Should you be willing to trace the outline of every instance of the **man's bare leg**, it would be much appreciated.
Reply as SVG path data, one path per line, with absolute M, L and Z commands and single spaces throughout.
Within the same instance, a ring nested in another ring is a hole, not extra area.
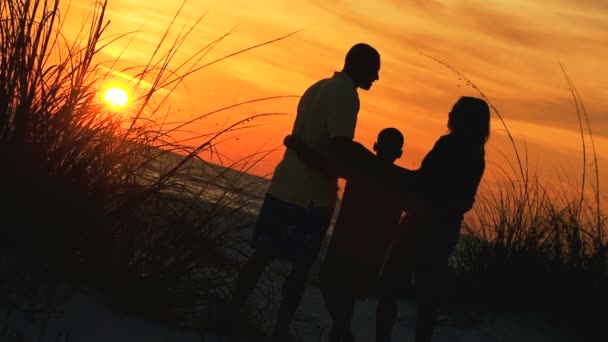
M 282 294 L 282 298 L 275 326 L 271 336 L 271 341 L 276 342 L 285 342 L 286 338 L 289 334 L 289 328 L 295 314 L 307 287 L 308 277 L 312 264 L 312 262 L 294 262 L 290 273 L 283 285 Z
M 274 255 L 267 252 L 259 251 L 256 250 L 253 254 L 247 261 L 242 268 L 237 279 L 234 291 L 233 292 L 232 297 L 225 311 L 221 314 L 220 321 L 223 328 L 230 329 L 230 326 L 234 319 L 239 316 L 241 308 L 243 307 L 253 291 L 254 290 L 261 275 L 269 264 L 275 259 Z

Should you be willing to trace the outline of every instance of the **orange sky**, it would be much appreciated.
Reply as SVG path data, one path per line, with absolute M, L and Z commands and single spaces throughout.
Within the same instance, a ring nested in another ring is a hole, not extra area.
M 448 110 L 460 95 L 478 95 L 455 74 L 423 54 L 438 58 L 461 71 L 483 90 L 505 119 L 520 148 L 527 146 L 531 168 L 539 169 L 542 177 L 564 177 L 575 181 L 582 171 L 582 151 L 575 106 L 560 66 L 561 62 L 579 91 L 591 121 L 600 167 L 608 166 L 608 2 L 604 0 L 538 0 L 469 0 L 374 0 L 327 1 L 321 0 L 189 0 L 175 23 L 172 38 L 185 26 L 191 25 L 207 11 L 206 17 L 193 31 L 180 49 L 175 61 L 186 59 L 202 46 L 238 25 L 236 31 L 222 41 L 202 62 L 208 61 L 231 52 L 302 29 L 299 33 L 286 39 L 228 59 L 191 75 L 171 95 L 171 119 L 177 121 L 240 101 L 275 95 L 301 95 L 308 85 L 341 69 L 345 52 L 356 42 L 366 42 L 377 48 L 383 57 L 380 78 L 369 92 L 360 91 L 361 109 L 355 138 L 370 148 L 378 131 L 387 126 L 398 127 L 406 135 L 406 147 L 400 165 L 415 168 L 438 137 L 445 132 Z M 139 31 L 112 44 L 102 51 L 110 61 L 121 53 L 121 58 L 134 65 L 145 64 L 181 2 L 177 0 L 110 0 L 107 18 L 112 20 L 107 35 Z M 230 112 L 221 112 L 188 128 L 196 132 L 212 131 L 228 121 L 263 112 L 283 112 L 289 114 L 252 121 L 249 125 L 259 125 L 241 132 L 218 147 L 227 162 L 241 159 L 253 153 L 279 147 L 283 136 L 290 131 L 298 99 L 285 99 L 244 106 Z M 488 164 L 506 165 L 503 154 L 513 157 L 502 127 L 494 114 L 492 136 L 488 146 Z M 72 0 L 67 28 L 74 31 L 90 9 L 93 1 Z M 252 171 L 261 175 L 269 175 L 283 153 L 279 150 L 264 158 Z M 602 187 L 605 191 L 608 178 L 604 177 Z

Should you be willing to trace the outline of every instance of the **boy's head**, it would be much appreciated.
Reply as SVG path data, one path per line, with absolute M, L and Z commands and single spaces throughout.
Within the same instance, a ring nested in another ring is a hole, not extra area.
M 394 128 L 385 128 L 378 134 L 377 140 L 374 144 L 373 148 L 379 158 L 390 160 L 392 162 L 397 159 L 401 157 L 402 153 L 402 149 L 404 142 L 404 137 L 398 129 Z

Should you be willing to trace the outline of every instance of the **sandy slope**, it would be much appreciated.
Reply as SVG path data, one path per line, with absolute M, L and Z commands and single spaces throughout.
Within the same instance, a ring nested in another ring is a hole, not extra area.
M 441 342 L 454 342 L 458 341 L 485 342 L 507 341 L 530 342 L 550 341 L 555 342 L 582 341 L 569 333 L 562 331 L 557 331 L 555 327 L 550 327 L 541 315 L 489 314 L 478 314 L 462 312 L 444 312 L 439 320 L 434 341 Z M 322 300 L 318 289 L 310 288 L 304 300 L 294 327 L 298 335 L 304 337 L 306 341 L 317 341 L 321 335 L 321 341 L 325 340 L 329 326 L 329 317 L 322 307 Z M 358 303 L 353 322 L 353 332 L 358 341 L 374 341 L 375 299 L 369 299 Z M 399 317 L 393 336 L 393 341 L 413 341 L 414 332 L 415 308 L 411 302 L 401 302 Z
M 228 341 L 212 335 L 202 336 L 199 332 L 183 330 L 140 319 L 112 310 L 90 295 L 63 290 L 42 308 L 43 313 L 32 317 L 30 312 L 3 304 L 0 309 L 0 341 L 17 341 L 124 342 L 142 341 L 151 342 L 217 342 Z M 522 342 L 550 341 L 554 342 L 581 341 L 571 334 L 551 326 L 539 315 L 520 315 L 498 314 L 472 315 L 461 312 L 452 312 L 442 316 L 436 334 L 436 342 L 453 342 L 460 341 L 483 342 L 507 341 Z M 295 334 L 302 337 L 302 341 L 326 341 L 329 324 L 329 318 L 324 309 L 322 299 L 318 290 L 312 287 L 308 289 L 293 326 Z M 354 335 L 361 341 L 373 341 L 375 301 L 370 299 L 360 303 L 357 307 L 353 323 Z M 410 303 L 404 302 L 400 306 L 400 314 L 394 337 L 394 341 L 413 341 L 414 306 Z M 13 297 L 8 301 L 14 304 L 19 303 L 19 298 Z

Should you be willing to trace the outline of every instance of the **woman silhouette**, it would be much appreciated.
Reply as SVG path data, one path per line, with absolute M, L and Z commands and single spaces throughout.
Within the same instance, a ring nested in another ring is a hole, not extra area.
M 415 287 L 417 307 L 416 335 L 415 342 L 430 341 L 436 318 L 438 287 L 448 266 L 448 261 L 460 234 L 460 227 L 465 213 L 473 207 L 476 192 L 485 168 L 484 147 L 489 136 L 490 126 L 490 116 L 488 104 L 482 99 L 473 97 L 461 97 L 454 105 L 450 112 L 447 125 L 449 132 L 438 139 L 433 148 L 425 157 L 419 170 L 421 200 L 423 204 L 419 209 L 408 212 L 401 224 L 401 236 L 395 243 L 389 255 L 383 271 L 377 313 L 377 342 L 390 341 L 392 330 L 397 314 L 397 297 L 402 286 L 409 284 Z

